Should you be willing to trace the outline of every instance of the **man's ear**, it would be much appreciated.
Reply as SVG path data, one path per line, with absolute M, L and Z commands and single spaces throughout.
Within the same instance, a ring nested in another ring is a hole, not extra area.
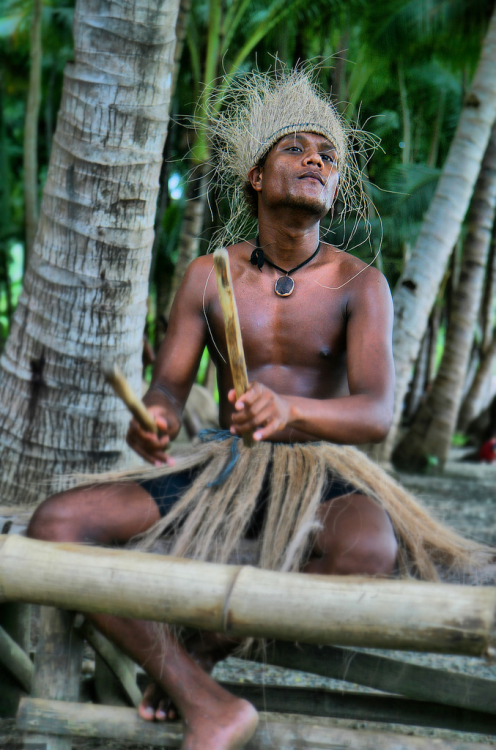
M 256 165 L 249 170 L 248 179 L 253 189 L 257 192 L 261 192 L 262 188 L 263 167 Z
M 339 180 L 338 180 L 332 202 L 332 205 L 334 205 L 338 195 L 340 187 Z

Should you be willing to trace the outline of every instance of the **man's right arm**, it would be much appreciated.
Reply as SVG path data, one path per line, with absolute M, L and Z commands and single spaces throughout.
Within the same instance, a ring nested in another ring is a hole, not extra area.
M 130 423 L 127 438 L 128 444 L 143 458 L 153 464 L 173 463 L 166 453 L 167 446 L 177 435 L 181 425 L 183 409 L 195 379 L 198 368 L 207 340 L 207 328 L 203 310 L 203 295 L 206 282 L 213 263 L 211 256 L 195 259 L 189 267 L 178 290 L 171 311 L 167 332 L 156 359 L 150 387 L 143 399 L 144 404 L 153 416 L 159 429 L 159 436 L 144 431 L 133 418 Z

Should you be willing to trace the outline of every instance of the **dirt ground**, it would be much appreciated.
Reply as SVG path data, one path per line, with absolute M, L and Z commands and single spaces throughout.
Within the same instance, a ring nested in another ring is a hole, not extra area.
M 442 476 L 399 475 L 400 481 L 419 497 L 438 517 L 467 536 L 496 545 L 496 466 L 462 463 L 451 460 Z M 214 676 L 221 680 L 268 685 L 288 685 L 366 691 L 363 687 L 299 672 L 293 672 L 230 658 L 216 668 Z M 480 659 L 415 653 L 380 652 L 410 662 L 478 676 L 496 680 L 496 666 L 492 666 Z M 462 734 L 445 730 L 436 730 L 403 726 L 344 720 L 312 718 L 313 723 L 354 728 L 380 729 L 402 734 L 451 739 L 462 738 L 470 742 L 483 742 L 490 746 L 496 746 L 496 736 Z M 20 737 L 16 731 L 13 720 L 2 720 L 0 724 L 0 748 L 12 743 L 14 747 L 19 747 Z M 103 746 L 116 750 L 120 747 L 131 747 L 117 743 L 76 740 L 73 748 L 88 750 Z

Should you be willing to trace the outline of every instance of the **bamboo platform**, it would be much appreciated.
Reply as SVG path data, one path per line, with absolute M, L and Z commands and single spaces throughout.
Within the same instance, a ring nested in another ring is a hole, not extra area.
M 464 750 L 488 747 L 463 741 L 443 742 L 376 732 L 358 732 L 320 725 L 323 717 L 445 728 L 465 732 L 496 733 L 496 682 L 407 663 L 388 657 L 356 651 L 351 646 L 380 646 L 473 655 L 492 655 L 495 636 L 496 589 L 359 579 L 337 579 L 262 572 L 246 566 L 215 566 L 125 551 L 40 543 L 15 534 L 23 524 L 11 524 L 9 535 L 0 537 L 0 615 L 5 612 L 27 613 L 30 601 L 75 609 L 133 614 L 206 628 L 278 638 L 262 656 L 255 652 L 247 658 L 370 687 L 382 692 L 367 694 L 350 691 L 225 683 L 226 689 L 249 700 L 265 715 L 249 748 L 345 748 L 363 750 L 382 748 Z M 33 666 L 24 641 L 4 616 L 0 630 L 0 666 L 16 688 L 14 703 L 19 704 L 18 725 L 32 742 L 45 744 L 48 750 L 70 750 L 73 737 L 96 737 L 171 747 L 180 746 L 181 724 L 164 726 L 142 722 L 132 707 L 140 702 L 144 675 L 137 682 L 134 667 L 112 644 L 80 617 L 49 607 L 42 607 L 41 632 Z M 91 683 L 99 699 L 116 705 L 81 704 L 95 694 L 80 695 L 80 675 L 84 640 L 95 650 L 97 665 Z M 302 729 L 301 713 L 314 719 Z M 308 611 L 315 612 L 315 620 L 309 625 Z M 118 594 L 125 587 L 127 604 Z M 267 617 L 254 616 L 255 606 Z M 286 618 L 292 625 L 277 625 Z M 198 620 L 200 609 L 207 619 Z

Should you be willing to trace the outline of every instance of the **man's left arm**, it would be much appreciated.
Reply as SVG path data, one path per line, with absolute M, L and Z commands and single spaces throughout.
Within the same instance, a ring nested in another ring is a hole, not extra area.
M 294 428 L 315 438 L 343 444 L 359 444 L 371 442 L 381 442 L 386 436 L 391 425 L 394 403 L 394 368 L 392 350 L 393 305 L 388 285 L 382 274 L 375 269 L 370 268 L 361 275 L 360 283 L 355 284 L 348 301 L 346 339 L 348 380 L 350 395 L 331 399 L 316 399 L 279 395 L 264 385 L 256 382 L 235 404 L 238 413 L 234 418 L 236 434 L 254 430 L 254 439 L 263 440 L 286 428 Z

